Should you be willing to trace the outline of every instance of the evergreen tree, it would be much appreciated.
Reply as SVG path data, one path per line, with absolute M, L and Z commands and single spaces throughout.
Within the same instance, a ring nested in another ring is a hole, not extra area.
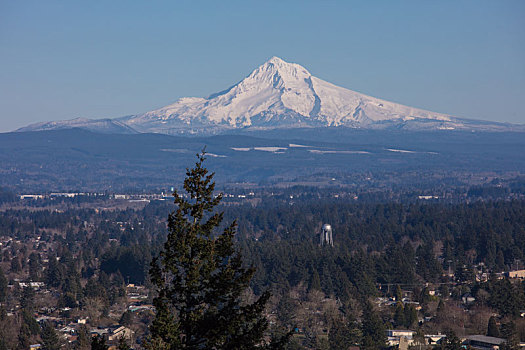
M 313 268 L 312 276 L 310 282 L 309 287 L 309 291 L 316 290 L 321 291 L 321 284 L 319 275 L 317 271 L 317 269 Z
M 496 319 L 493 315 L 489 319 L 488 323 L 487 332 L 487 336 L 496 337 L 500 337 L 500 335 L 499 328 L 497 324 Z
M 358 324 L 355 320 L 347 321 L 341 320 L 335 322 L 330 330 L 329 335 L 329 343 L 330 349 L 339 350 L 337 349 L 346 350 L 353 346 L 357 345 L 361 337 L 361 332 L 358 326 Z
M 461 340 L 458 338 L 454 331 L 450 330 L 448 330 L 444 333 L 446 334 L 446 338 L 444 338 L 441 344 L 441 349 L 448 350 L 461 350 L 462 348 Z
M 133 314 L 131 311 L 127 310 L 122 314 L 122 315 L 120 319 L 119 324 L 127 327 L 131 326 L 133 323 Z
M 520 338 L 516 328 L 515 322 L 511 321 L 510 322 L 503 324 L 501 328 L 501 332 L 504 337 L 505 337 L 506 341 L 501 347 L 502 350 L 516 350 L 520 349 Z
M 16 257 L 11 260 L 11 272 L 15 273 L 20 272 L 22 268 L 21 266 L 20 259 L 17 257 Z
M 288 293 L 280 298 L 277 308 L 277 317 L 280 322 L 285 324 L 291 322 L 295 319 L 298 306 L 299 306 L 299 301 L 291 298 Z
M 504 255 L 502 249 L 499 249 L 497 253 L 496 260 L 496 265 L 499 270 L 502 271 L 505 269 L 505 262 Z
M 416 332 L 413 336 L 414 341 L 414 345 L 419 345 L 419 347 L 420 349 L 422 345 L 427 345 L 424 332 L 422 328 L 418 328 Z
M 130 348 L 124 336 L 121 336 L 119 339 L 118 345 L 117 349 L 120 350 L 129 350 Z
M 0 268 L 0 303 L 4 303 L 5 302 L 7 298 L 8 288 L 8 282 L 1 267 Z
M 450 292 L 449 287 L 445 284 L 444 284 L 440 287 L 440 291 L 442 298 L 446 299 L 450 296 Z
M 501 315 L 510 316 L 517 316 L 520 314 L 520 310 L 525 306 L 525 300 L 523 291 L 521 290 L 508 279 L 497 280 L 489 282 L 490 290 L 490 295 L 489 302 L 491 306 L 497 309 Z
M 42 340 L 42 350 L 58 350 L 61 348 L 61 344 L 60 339 L 55 329 L 49 322 L 45 322 L 42 327 L 40 335 Z
M 405 314 L 402 302 L 397 302 L 395 309 L 394 316 L 394 322 L 396 327 L 403 326 L 404 326 L 406 322 L 405 318 Z
M 59 265 L 55 256 L 50 254 L 48 257 L 48 267 L 46 271 L 45 282 L 50 286 L 54 287 L 58 287 L 63 284 L 64 280 L 63 272 Z
M 38 323 L 32 314 L 27 310 L 22 310 L 21 315 L 23 324 L 27 326 L 29 331 L 31 335 L 36 335 L 40 333 L 40 327 Z
M 19 328 L 18 340 L 17 349 L 20 350 L 25 350 L 29 349 L 30 343 L 31 332 L 28 325 L 26 323 L 22 323 L 20 329 Z
M 403 296 L 402 290 L 401 289 L 399 285 L 397 285 L 396 288 L 395 294 L 396 302 L 402 302 Z
M 385 347 L 386 339 L 385 327 L 379 315 L 375 312 L 371 303 L 367 301 L 364 306 L 363 310 L 362 333 L 362 340 L 361 344 L 363 349 L 368 349 L 373 350 L 381 349 Z
M 407 305 L 404 309 L 404 316 L 405 322 L 404 326 L 408 329 L 412 327 L 416 322 L 417 324 L 418 318 L 417 311 L 413 305 Z
M 38 281 L 40 277 L 40 271 L 42 270 L 41 265 L 40 256 L 36 253 L 34 252 L 30 254 L 28 266 L 29 266 L 29 278 L 33 281 Z
M 213 212 L 223 196 L 214 196 L 215 184 L 212 180 L 214 175 L 203 166 L 205 151 L 198 156 L 195 167 L 187 170 L 183 186 L 188 196 L 183 198 L 176 190 L 173 194 L 178 209 L 168 216 L 168 237 L 160 256 L 152 261 L 150 272 L 153 284 L 157 287 L 158 295 L 154 300 L 156 315 L 151 327 L 151 347 L 167 349 L 251 349 L 258 348 L 268 327 L 268 323 L 263 313 L 271 293 L 265 292 L 252 304 L 242 304 L 241 294 L 247 289 L 255 271 L 254 267 L 244 268 L 241 254 L 234 246 L 235 222 L 225 228 L 222 234 L 217 235 L 214 231 L 221 224 L 223 213 Z M 284 337 L 267 346 L 280 347 L 286 341 Z
M 445 319 L 446 317 L 447 312 L 447 308 L 443 300 L 444 299 L 440 299 L 436 310 L 436 318 L 441 321 Z
M 78 329 L 77 333 L 78 335 L 77 340 L 74 346 L 74 350 L 87 350 L 91 349 L 90 335 L 86 326 L 82 324 Z
M 105 338 L 101 336 L 95 336 L 97 337 L 93 337 L 91 341 L 91 350 L 108 350 L 108 346 L 107 346 Z
M 24 287 L 20 298 L 20 302 L 21 308 L 29 313 L 33 311 L 34 306 L 35 292 L 31 287 Z

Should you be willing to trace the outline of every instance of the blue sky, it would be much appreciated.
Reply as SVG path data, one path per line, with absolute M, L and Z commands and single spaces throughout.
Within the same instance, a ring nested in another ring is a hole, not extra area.
M 84 117 L 92 118 L 115 117 L 148 111 L 168 104 L 183 96 L 205 96 L 232 86 L 273 55 L 305 66 L 313 75 L 341 86 L 377 97 L 421 108 L 468 118 L 525 123 L 525 1 L 445 1 L 290 1 L 95 1 L 0 1 L 0 131 L 9 131 L 33 122 Z

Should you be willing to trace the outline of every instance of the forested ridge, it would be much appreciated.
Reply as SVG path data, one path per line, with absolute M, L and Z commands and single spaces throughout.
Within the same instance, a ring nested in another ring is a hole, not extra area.
M 328 256 L 385 256 L 385 265 L 399 267 L 398 274 L 392 271 L 385 274 L 391 277 L 380 277 L 378 282 L 410 283 L 415 278 L 414 273 L 431 280 L 442 272 L 440 268 L 448 268 L 449 263 L 457 266 L 484 263 L 489 269 L 502 271 L 509 267 L 518 259 L 523 259 L 525 248 L 525 202 L 521 201 L 506 202 L 480 202 L 454 205 L 442 204 L 350 204 L 338 202 L 280 206 L 273 208 L 229 208 L 228 215 L 238 218 L 240 236 L 245 238 L 246 245 L 255 251 L 260 251 L 262 256 L 267 256 L 273 251 L 318 254 L 323 255 L 323 249 L 317 249 L 318 235 L 323 223 L 330 223 L 334 229 L 335 246 Z M 421 258 L 421 263 L 415 263 L 415 258 Z M 402 270 L 411 266 L 416 270 Z M 256 243 L 252 240 L 254 233 L 257 238 Z M 285 258 L 284 254 L 275 254 Z
M 412 283 L 417 280 L 436 281 L 445 269 L 482 263 L 490 270 L 501 272 L 510 269 L 517 260 L 523 260 L 525 252 L 525 201 L 476 202 L 468 204 L 417 203 L 408 205 L 396 203 L 363 204 L 340 201 L 320 201 L 322 202 L 274 205 L 270 204 L 223 207 L 226 222 L 238 221 L 238 240 L 249 256 L 261 262 L 258 283 L 269 284 L 273 279 L 263 279 L 261 275 L 278 274 L 271 268 L 272 264 L 288 270 L 278 275 L 281 282 L 291 285 L 311 275 L 313 266 L 318 270 L 338 266 L 355 265 L 363 259 L 361 271 L 369 271 L 369 278 L 375 283 Z M 90 209 L 79 209 L 62 212 L 50 211 L 9 210 L 0 213 L 0 229 L 3 236 L 24 239 L 40 234 L 43 240 L 56 241 L 63 250 L 78 251 L 81 245 L 86 262 L 95 257 L 101 260 L 101 266 L 116 270 L 131 262 L 148 265 L 152 252 L 156 251 L 165 238 L 165 218 L 171 207 L 168 203 L 150 203 L 144 209 L 96 212 Z M 335 246 L 331 249 L 318 247 L 318 235 L 323 223 L 330 223 L 334 229 Z M 136 282 L 145 280 L 145 270 L 134 273 Z M 354 259 L 353 263 L 343 263 L 338 259 Z

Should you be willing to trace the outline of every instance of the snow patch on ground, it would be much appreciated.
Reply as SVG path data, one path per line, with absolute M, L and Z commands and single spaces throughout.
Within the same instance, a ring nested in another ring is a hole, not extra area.
M 370 154 L 370 152 L 365 151 L 361 151 L 341 150 L 320 150 L 315 149 L 311 150 L 307 150 L 310 152 L 316 154 Z
M 309 148 L 314 146 L 303 145 L 297 144 L 289 144 L 289 147 L 292 148 Z
M 260 147 L 232 147 L 231 149 L 235 151 L 239 151 L 246 152 L 255 150 L 256 151 L 273 152 L 271 153 L 281 154 L 289 148 L 285 147 L 267 146 L 264 146 Z
M 224 155 L 220 155 L 212 153 L 206 153 L 206 155 L 211 157 L 218 158 L 225 158 L 228 156 Z
M 261 151 L 269 152 L 273 152 L 275 153 L 281 151 L 289 149 L 285 147 L 277 147 L 269 146 L 267 147 L 254 147 L 254 150 Z M 283 153 L 282 151 L 281 153 Z
M 415 151 L 406 150 L 394 149 L 386 149 L 387 151 L 401 153 L 419 153 Z

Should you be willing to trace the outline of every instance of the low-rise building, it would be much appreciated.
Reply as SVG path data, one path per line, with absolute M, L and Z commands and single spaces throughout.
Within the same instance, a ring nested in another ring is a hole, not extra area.
M 439 345 L 441 342 L 446 336 L 445 334 L 428 334 L 430 335 L 425 335 L 425 341 L 430 345 Z
M 124 326 L 116 326 L 116 328 L 112 327 L 109 332 L 108 339 L 110 341 L 116 341 L 122 338 L 128 340 L 132 338 L 134 334 L 134 331 Z
M 407 345 L 411 345 L 413 341 L 413 336 L 415 332 L 416 331 L 406 330 L 387 330 L 387 341 L 389 346 L 399 346 L 401 341 L 402 342 Z
M 505 339 L 501 338 L 485 336 L 486 335 L 471 335 L 466 337 L 464 344 L 469 345 L 474 349 L 485 350 L 491 349 L 491 350 L 495 349 L 499 349 L 501 344 L 505 342 Z
M 525 279 L 525 270 L 512 270 L 507 273 L 507 276 L 510 278 Z

